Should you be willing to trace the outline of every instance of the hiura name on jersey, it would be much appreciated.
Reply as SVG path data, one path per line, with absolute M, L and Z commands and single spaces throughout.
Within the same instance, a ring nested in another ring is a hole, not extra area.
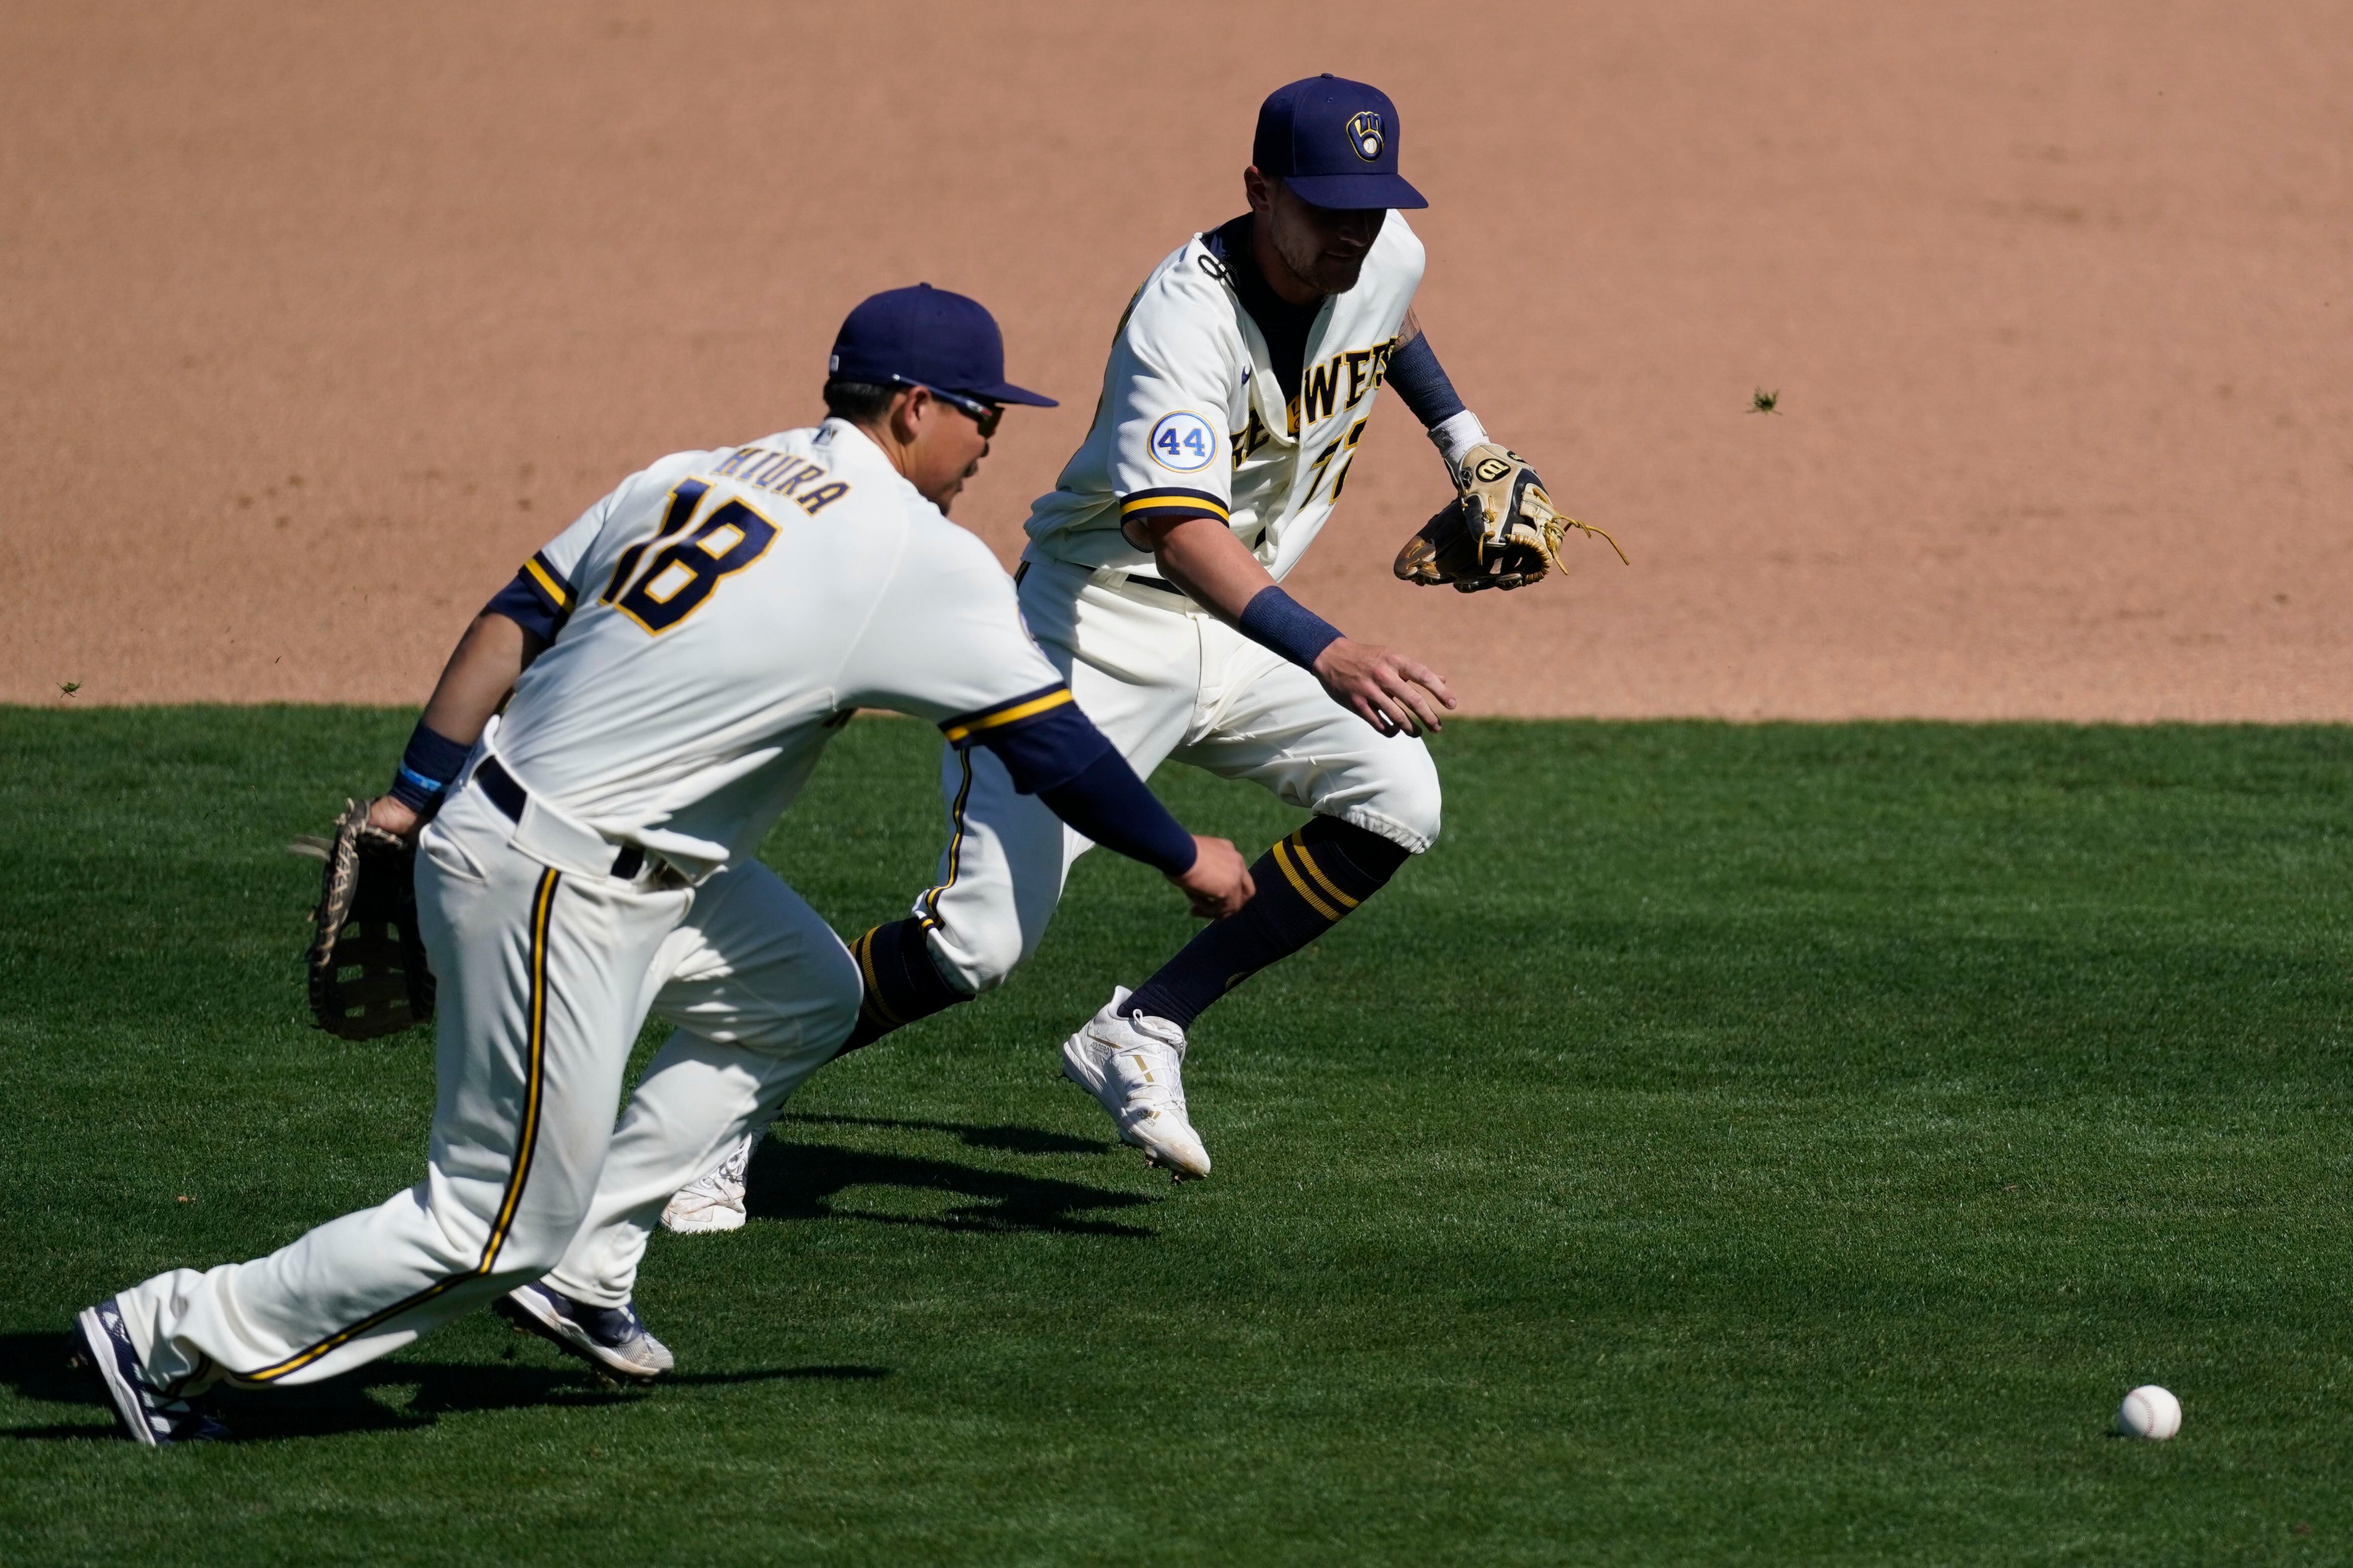
M 739 447 L 713 470 L 714 477 L 726 478 L 791 500 L 806 512 L 813 516 L 850 489 L 847 481 L 830 480 L 802 489 L 828 471 L 825 468 L 800 458 L 754 446 Z

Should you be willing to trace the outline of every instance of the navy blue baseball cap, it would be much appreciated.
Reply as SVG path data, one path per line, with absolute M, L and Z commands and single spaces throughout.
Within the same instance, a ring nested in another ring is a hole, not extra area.
M 849 314 L 837 335 L 828 362 L 828 374 L 833 378 L 881 384 L 910 383 L 976 400 L 1052 407 L 1058 401 L 1005 381 L 1002 332 L 987 310 L 971 298 L 921 283 L 869 296 Z
M 1428 201 L 1398 174 L 1399 120 L 1392 100 L 1377 88 L 1326 74 L 1288 84 L 1269 96 L 1261 108 L 1253 141 L 1252 162 L 1262 174 L 1281 179 L 1302 199 L 1316 206 L 1338 209 L 1423 208 Z

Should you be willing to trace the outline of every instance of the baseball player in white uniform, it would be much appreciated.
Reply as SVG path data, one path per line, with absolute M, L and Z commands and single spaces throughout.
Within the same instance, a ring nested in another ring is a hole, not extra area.
M 976 302 L 923 286 L 873 297 L 850 315 L 835 347 L 826 422 L 739 447 L 674 454 L 631 477 L 536 554 L 459 643 L 375 821 L 419 836 L 416 879 L 422 938 L 439 984 L 438 1090 L 424 1180 L 377 1207 L 341 1217 L 256 1261 L 164 1273 L 79 1314 L 79 1352 L 104 1382 L 127 1435 L 149 1446 L 220 1436 L 218 1423 L 187 1398 L 222 1379 L 250 1387 L 308 1383 L 360 1365 L 485 1302 L 623 1375 L 650 1376 L 671 1363 L 628 1307 L 628 1278 L 662 1203 L 842 1047 L 866 990 L 860 965 L 802 900 L 751 856 L 841 725 L 860 706 L 893 709 L 938 722 L 953 746 L 986 746 L 1009 780 L 1100 839 L 1168 873 L 1204 914 L 1231 914 L 1250 895 L 1247 868 L 1229 844 L 1186 835 L 1074 704 L 1068 683 L 1021 628 L 1011 584 L 984 543 L 944 517 L 1008 404 L 1051 402 L 1004 382 L 1001 336 Z M 616 1130 L 625 1062 L 649 1010 L 677 1026 Z M 585 1300 L 536 1283 L 576 1245 L 618 1293 Z
M 1179 1178 L 1208 1174 L 1212 1162 L 1189 1121 L 1181 1076 L 1187 1026 L 1221 994 L 1312 941 L 1373 895 L 1440 830 L 1440 779 L 1420 738 L 1454 702 L 1440 675 L 1395 651 L 1355 642 L 1298 604 L 1279 585 L 1330 518 L 1383 384 L 1398 388 L 1457 479 L 1474 455 L 1501 454 L 1453 390 L 1409 310 L 1425 265 L 1422 246 L 1396 209 L 1427 205 L 1398 172 L 1399 116 L 1378 89 L 1325 75 L 1281 88 L 1261 107 L 1244 185 L 1251 211 L 1181 246 L 1153 269 L 1118 324 L 1092 427 L 1051 491 L 1033 504 L 1018 584 L 1025 621 L 1089 714 L 1140 774 L 1171 756 L 1221 776 L 1255 781 L 1312 816 L 1251 868 L 1258 893 L 1243 915 L 1208 928 L 1133 993 L 1124 987 L 1063 1045 L 1064 1072 L 1101 1100 L 1124 1138 Z M 950 749 L 942 773 L 953 826 L 935 879 L 904 920 L 866 933 L 854 949 L 880 953 L 849 1048 L 995 986 L 1039 943 L 1085 838 L 1020 793 L 1016 780 L 987 754 Z M 662 1223 L 686 1232 L 739 1226 L 744 1169 L 757 1131 L 671 1203 Z

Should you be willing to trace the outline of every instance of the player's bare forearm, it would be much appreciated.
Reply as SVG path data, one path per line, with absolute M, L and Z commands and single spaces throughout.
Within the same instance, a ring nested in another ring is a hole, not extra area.
M 1384 734 L 1419 734 L 1442 729 L 1441 712 L 1458 705 L 1441 675 L 1395 649 L 1358 642 L 1343 635 L 1324 647 L 1308 667 L 1333 698 Z M 1197 516 L 1155 529 L 1152 542 L 1161 574 L 1221 620 L 1240 627 L 1244 611 L 1261 591 L 1277 586 L 1270 574 L 1223 522 Z
M 480 739 L 491 715 L 505 701 L 521 673 L 546 645 L 504 614 L 486 610 L 470 624 L 446 665 L 422 715 L 422 723 L 452 742 L 469 747 Z M 418 812 L 387 794 L 370 804 L 369 824 L 405 837 L 413 837 L 422 822 Z
M 522 672 L 543 647 L 512 618 L 493 611 L 485 611 L 469 626 L 445 667 L 423 713 L 423 722 L 450 740 L 469 745 L 479 740 L 490 718 L 505 700 Z
M 1165 577 L 1228 625 L 1238 625 L 1251 598 L 1275 582 L 1263 565 L 1223 521 L 1198 516 L 1155 527 L 1152 542 L 1157 565 Z

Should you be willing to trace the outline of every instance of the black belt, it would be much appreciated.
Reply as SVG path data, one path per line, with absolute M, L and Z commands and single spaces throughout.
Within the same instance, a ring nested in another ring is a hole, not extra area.
M 1126 584 L 1157 591 L 1176 597 L 1189 605 L 1193 603 L 1189 595 L 1171 583 L 1154 575 L 1139 572 L 1125 572 L 1123 578 Z
M 501 813 L 518 823 L 530 797 L 526 789 L 493 757 L 485 757 L 473 774 L 471 780 L 481 787 L 485 795 Z M 623 880 L 634 879 L 644 868 L 647 857 L 638 846 L 628 844 L 621 845 L 608 874 Z
M 1163 593 L 1192 604 L 1190 595 L 1171 583 L 1154 575 L 1141 572 L 1124 571 L 1120 574 L 1124 582 Z M 1033 562 L 1024 558 L 1018 565 L 1014 574 L 1014 582 L 1018 587 Z

